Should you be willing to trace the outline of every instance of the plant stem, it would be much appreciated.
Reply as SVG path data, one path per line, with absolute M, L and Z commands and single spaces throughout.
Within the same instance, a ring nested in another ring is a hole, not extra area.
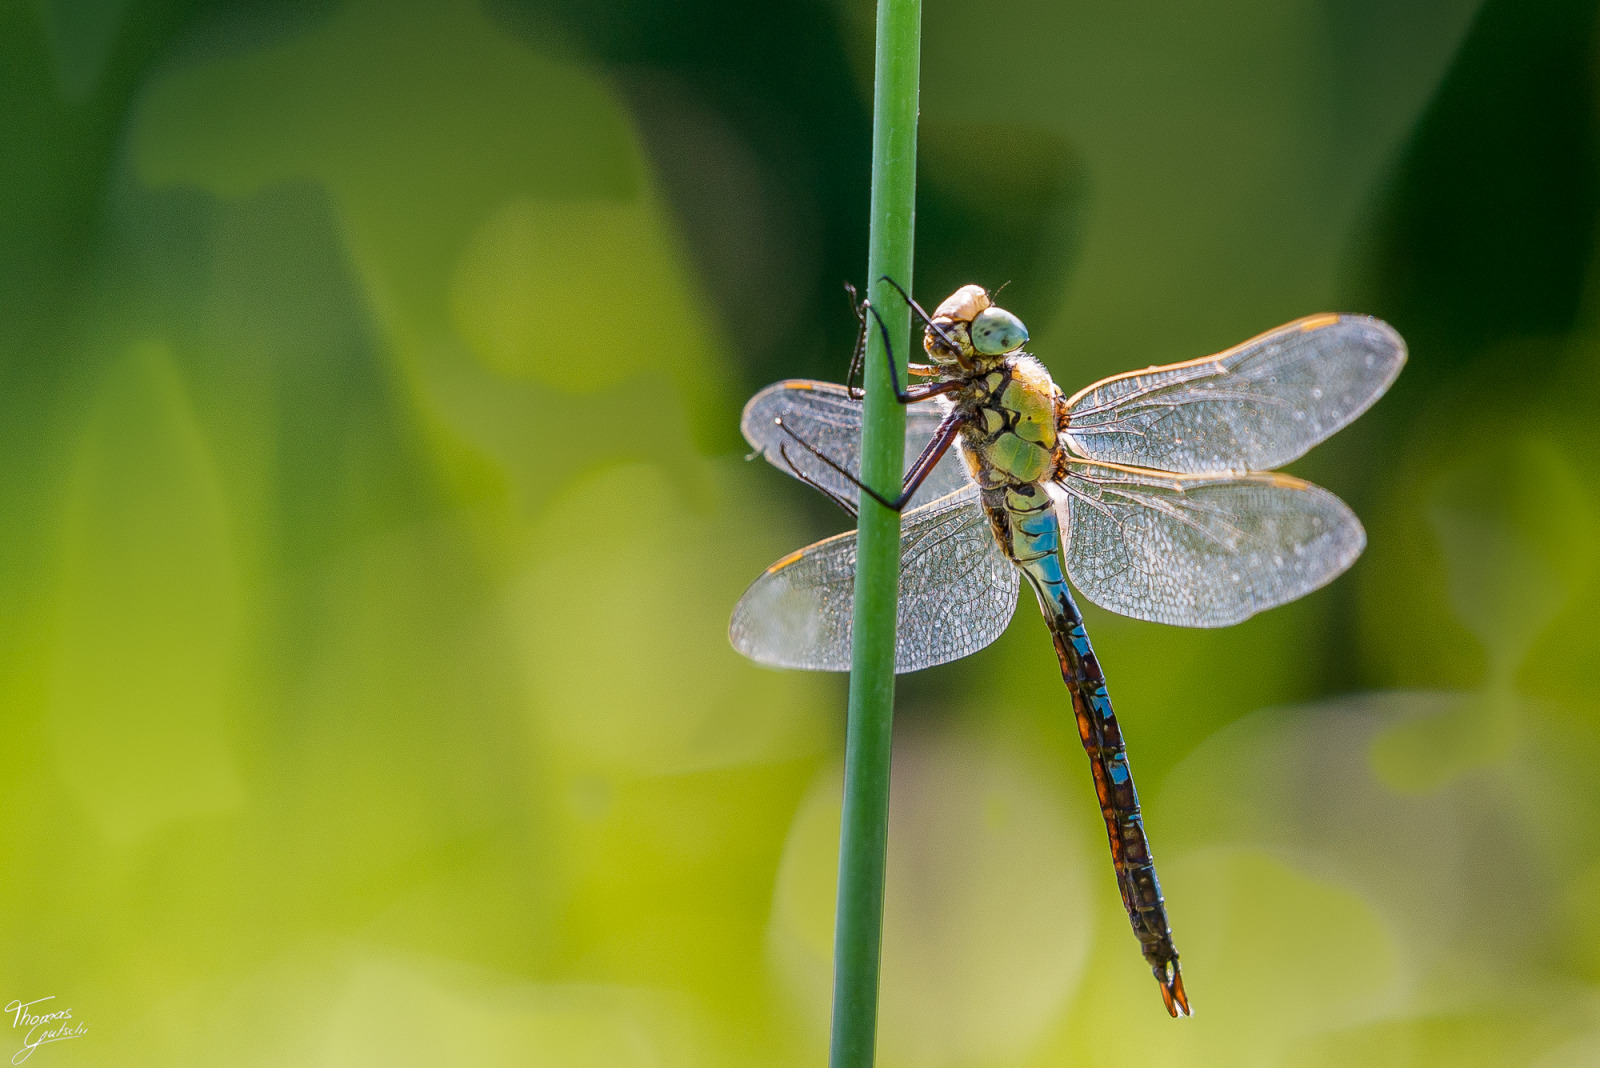
M 888 815 L 897 613 L 900 517 L 862 494 L 858 525 L 852 649 L 835 941 L 835 977 L 830 1062 L 831 1068 L 870 1068 L 874 1060 Z M 903 380 L 912 327 L 909 308 L 881 278 L 887 276 L 911 292 L 921 0 L 879 0 L 877 14 L 868 293 L 885 322 Z M 866 396 L 863 416 L 861 478 L 884 496 L 897 497 L 904 464 L 904 411 L 893 395 L 882 338 L 869 329 L 865 372 Z

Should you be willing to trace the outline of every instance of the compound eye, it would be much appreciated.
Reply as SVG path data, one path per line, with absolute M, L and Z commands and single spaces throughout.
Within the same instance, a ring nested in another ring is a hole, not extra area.
M 999 307 L 991 306 L 982 311 L 973 319 L 969 331 L 972 346 L 978 353 L 994 356 L 1003 355 L 1019 348 L 1027 342 L 1029 337 L 1026 327 L 1015 315 Z

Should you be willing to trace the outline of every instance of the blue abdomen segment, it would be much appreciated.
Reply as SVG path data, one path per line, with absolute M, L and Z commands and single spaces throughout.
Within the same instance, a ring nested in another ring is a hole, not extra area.
M 1064 680 L 1068 687 L 1082 744 L 1089 758 L 1121 895 L 1136 937 L 1157 979 L 1168 1011 L 1176 1017 L 1190 1012 L 1162 896 L 1141 817 L 1137 795 L 1124 744 L 1102 672 L 1064 574 L 1061 551 L 1062 531 L 1052 503 L 1041 487 L 1035 484 L 985 492 L 984 503 L 1008 553 L 1032 585 L 1052 634 Z

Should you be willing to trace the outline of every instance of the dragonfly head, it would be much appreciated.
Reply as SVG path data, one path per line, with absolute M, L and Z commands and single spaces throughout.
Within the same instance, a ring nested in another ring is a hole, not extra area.
M 1015 315 L 993 304 L 988 292 L 978 285 L 967 285 L 958 290 L 938 306 L 932 317 L 932 324 L 925 332 L 925 349 L 935 362 L 943 366 L 955 365 L 964 371 L 973 371 L 990 359 L 1015 351 L 1028 341 L 1027 328 Z

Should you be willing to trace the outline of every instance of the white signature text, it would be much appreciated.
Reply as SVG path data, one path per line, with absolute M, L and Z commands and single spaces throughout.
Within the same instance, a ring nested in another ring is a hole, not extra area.
M 84 1036 L 89 1026 L 86 1021 L 73 1021 L 71 1009 L 57 1008 L 48 1004 L 55 1000 L 55 995 L 27 1002 L 14 1000 L 6 1005 L 4 1011 L 13 1017 L 13 1030 L 24 1029 L 23 1046 L 10 1058 L 13 1065 L 22 1065 L 40 1045 Z

